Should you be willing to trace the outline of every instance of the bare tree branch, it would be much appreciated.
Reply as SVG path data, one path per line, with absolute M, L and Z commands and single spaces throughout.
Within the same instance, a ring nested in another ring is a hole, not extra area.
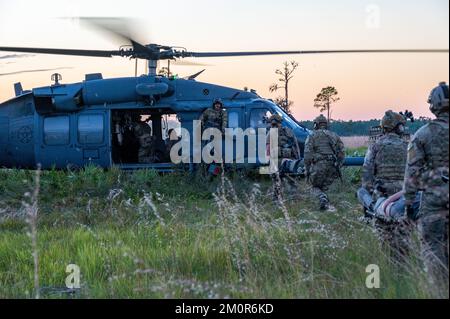
M 293 104 L 293 102 L 289 100 L 289 83 L 294 77 L 294 73 L 299 65 L 296 61 L 287 62 L 287 61 L 283 63 L 283 69 L 276 69 L 275 74 L 283 76 L 277 80 L 285 85 L 282 86 L 278 84 L 272 84 L 269 88 L 270 92 L 275 92 L 282 89 L 285 91 L 285 98 L 279 97 L 275 99 L 275 103 L 284 109 L 287 113 L 291 112 L 290 108 Z

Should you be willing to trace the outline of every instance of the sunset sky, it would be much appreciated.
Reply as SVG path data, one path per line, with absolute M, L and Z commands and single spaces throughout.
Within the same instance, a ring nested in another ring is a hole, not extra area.
M 307 50 L 362 49 L 443 49 L 449 48 L 449 0 L 314 0 L 270 0 L 174 0 L 170 1 L 136 0 L 121 1 L 109 0 L 54 0 L 0 0 L 0 46 L 47 47 L 85 49 L 116 50 L 122 44 L 94 31 L 79 25 L 76 20 L 62 20 L 57 17 L 131 17 L 141 20 L 137 38 L 142 42 L 186 47 L 189 51 Z M 313 106 L 313 100 L 322 87 L 334 85 L 342 98 L 333 111 L 333 119 L 361 119 L 380 118 L 386 109 L 402 110 L 409 109 L 417 115 L 431 116 L 426 103 L 430 90 L 440 82 L 449 80 L 449 54 L 353 54 L 348 55 L 332 55 L 189 59 L 209 66 L 174 66 L 173 71 L 183 77 L 207 69 L 197 80 L 238 88 L 249 87 L 257 90 L 260 95 L 267 98 L 275 98 L 278 94 L 269 92 L 269 86 L 278 79 L 274 72 L 286 60 L 299 62 L 300 68 L 291 84 L 291 98 L 294 102 L 294 115 L 300 120 L 311 119 L 319 113 Z M 105 78 L 134 75 L 134 62 L 121 58 L 108 59 L 41 55 L 12 59 L 1 59 L 10 53 L 0 52 L 0 102 L 13 97 L 13 84 L 20 81 L 26 89 L 49 85 L 52 71 L 11 75 L 2 75 L 26 70 L 62 68 L 63 83 L 80 82 L 86 73 L 102 72 Z M 145 72 L 143 60 L 140 64 L 140 74 Z

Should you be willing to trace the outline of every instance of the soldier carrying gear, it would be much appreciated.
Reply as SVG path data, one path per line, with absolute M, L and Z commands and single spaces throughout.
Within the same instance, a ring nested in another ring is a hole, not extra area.
M 136 139 L 139 143 L 138 158 L 138 163 L 155 163 L 158 159 L 156 155 L 154 138 L 152 135 L 152 130 L 150 126 L 146 122 L 141 120 L 140 114 L 133 114 L 131 121 L 132 130 Z
M 269 119 L 272 128 L 278 129 L 278 167 L 274 169 L 277 171 L 272 174 L 274 200 L 279 201 L 281 198 L 281 180 L 288 172 L 285 171 L 284 168 L 286 162 L 296 160 L 300 158 L 300 152 L 298 148 L 298 144 L 294 134 L 290 128 L 282 126 L 282 117 L 278 114 L 273 114 Z M 270 132 L 268 133 L 266 143 L 268 148 L 270 151 Z
M 448 283 L 448 230 L 449 208 L 449 187 L 448 183 L 449 165 L 449 87 L 444 83 L 440 83 L 431 93 L 429 98 L 430 110 L 437 118 L 417 131 L 408 148 L 408 158 L 404 185 L 406 204 L 406 212 L 409 218 L 418 222 L 420 232 L 422 239 L 422 249 L 423 257 L 430 275 L 436 284 L 443 283 Z M 420 210 L 418 214 L 413 213 L 413 202 L 416 195 L 419 191 L 423 191 Z
M 404 174 L 406 165 L 407 149 L 407 143 L 402 137 L 405 130 L 406 119 L 401 115 L 390 110 L 388 110 L 381 121 L 381 126 L 383 130 L 383 136 L 370 146 L 366 156 L 363 168 L 363 174 L 362 181 L 363 187 L 369 191 L 373 196 L 374 202 L 380 197 L 389 197 L 403 189 Z
M 404 132 L 404 127 L 406 124 L 406 118 L 405 116 L 398 113 L 394 112 L 390 110 L 385 113 L 385 114 L 381 121 L 380 125 L 382 128 L 384 133 L 394 132 L 395 133 L 399 135 L 403 134 Z
M 227 127 L 228 123 L 228 119 L 227 112 L 223 109 L 224 105 L 221 99 L 215 99 L 212 104 L 212 108 L 209 108 L 204 111 L 200 118 L 202 125 L 202 131 L 203 131 L 209 128 L 216 128 L 220 130 L 224 133 Z
M 405 117 L 390 110 L 385 113 L 381 121 L 381 126 L 384 134 L 374 143 L 370 145 L 366 155 L 363 167 L 362 180 L 362 187 L 357 194 L 359 200 L 363 206 L 368 211 L 378 203 L 381 198 L 388 198 L 402 191 L 407 157 L 407 142 L 401 137 L 404 134 L 406 121 Z M 400 260 L 407 254 L 409 246 L 408 243 L 408 227 L 400 223 L 394 225 L 378 220 L 375 225 L 381 242 L 389 246 L 395 259 Z M 367 205 L 369 196 L 371 204 Z
M 281 159 L 299 159 L 300 155 L 298 148 L 298 144 L 296 140 L 295 136 L 293 132 L 290 128 L 282 126 L 282 117 L 277 114 L 271 116 L 269 120 L 272 128 L 278 128 L 278 157 L 281 161 Z
M 215 99 L 212 104 L 212 107 L 205 110 L 202 114 L 200 118 L 202 129 L 202 135 L 205 130 L 210 129 L 219 129 L 224 135 L 226 129 L 228 125 L 228 116 L 226 110 L 224 110 L 224 105 L 221 99 Z M 211 175 L 218 175 L 219 169 L 215 164 L 211 164 L 208 169 L 206 165 L 202 165 L 204 172 L 214 173 Z M 210 140 L 202 141 L 202 148 L 204 148 L 207 144 L 211 142 L 213 137 L 211 136 Z M 215 154 L 214 149 L 210 150 L 210 152 Z
M 307 177 L 313 188 L 312 193 L 319 198 L 320 206 L 321 210 L 335 211 L 334 207 L 330 205 L 328 197 L 325 192 L 335 179 L 341 177 L 340 170 L 344 162 L 345 157 L 344 148 L 344 144 L 338 135 L 328 130 L 328 120 L 322 115 L 314 120 L 315 131 L 307 138 L 305 146 L 305 165 Z

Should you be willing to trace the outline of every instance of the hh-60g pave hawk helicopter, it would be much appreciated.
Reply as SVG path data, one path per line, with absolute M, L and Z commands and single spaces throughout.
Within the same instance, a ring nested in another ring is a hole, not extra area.
M 245 129 L 267 127 L 263 118 L 270 114 L 280 114 L 283 119 L 283 125 L 291 128 L 299 141 L 302 157 L 305 140 L 310 132 L 272 101 L 262 98 L 254 91 L 240 90 L 196 81 L 197 74 L 185 79 L 157 75 L 157 61 L 187 58 L 235 57 L 246 56 L 324 54 L 395 53 L 448 53 L 448 50 L 348 50 L 302 51 L 234 52 L 192 52 L 175 47 L 152 44 L 143 45 L 126 36 L 131 45 L 115 51 L 9 47 L 0 47 L 0 51 L 107 58 L 116 56 L 147 60 L 149 68 L 147 76 L 104 79 L 101 74 L 87 74 L 83 83 L 61 84 L 59 74 L 53 75 L 54 85 L 24 91 L 20 83 L 15 84 L 16 97 L 0 105 L 0 167 L 33 169 L 40 165 L 43 169 L 77 167 L 93 164 L 105 168 L 116 166 L 122 169 L 150 168 L 162 171 L 172 171 L 176 166 L 166 159 L 156 163 L 138 163 L 133 153 L 137 153 L 137 147 L 119 141 L 117 129 L 131 114 L 150 118 L 156 147 L 163 153 L 165 149 L 165 136 L 164 117 L 176 116 L 182 127 L 192 132 L 194 123 L 205 109 L 211 107 L 212 101 L 221 98 L 227 110 L 229 127 Z M 346 165 L 362 165 L 363 158 L 347 158 Z M 257 165 L 265 161 L 257 159 Z M 118 36 L 125 37 L 120 31 Z

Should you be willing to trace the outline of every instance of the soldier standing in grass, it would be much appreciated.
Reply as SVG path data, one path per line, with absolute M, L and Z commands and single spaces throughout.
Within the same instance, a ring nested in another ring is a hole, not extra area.
M 407 143 L 403 137 L 405 130 L 406 118 L 403 116 L 390 110 L 386 112 L 381 121 L 381 126 L 383 135 L 373 144 L 369 148 L 365 158 L 362 177 L 362 188 L 358 190 L 358 197 L 360 201 L 367 210 L 372 211 L 379 201 L 390 197 L 400 192 L 403 188 L 407 155 Z M 375 225 L 380 236 L 381 241 L 392 249 L 394 259 L 400 259 L 407 254 L 409 247 L 409 228 L 407 224 L 402 221 L 392 221 L 377 219 Z
M 222 135 L 225 134 L 225 130 L 228 125 L 228 116 L 226 110 L 224 109 L 224 105 L 221 99 L 215 99 L 213 102 L 212 107 L 205 110 L 200 117 L 202 133 L 206 130 L 212 128 L 220 130 L 222 133 Z M 210 167 L 210 172 L 214 175 L 218 175 L 220 172 L 220 168 L 213 163 Z M 212 141 L 210 140 L 208 141 L 203 141 L 202 145 L 202 149 L 206 145 Z M 206 165 L 202 167 L 206 170 Z
M 409 218 L 418 222 L 419 230 L 421 236 L 423 257 L 430 275 L 436 285 L 443 284 L 448 287 L 448 252 L 449 193 L 449 187 L 448 183 L 449 175 L 449 87 L 444 81 L 432 91 L 428 101 L 431 111 L 437 118 L 423 127 L 416 133 L 408 147 L 408 156 L 404 187 L 406 202 L 406 212 Z M 423 193 L 419 213 L 415 214 L 413 207 L 414 198 L 421 189 Z
M 328 130 L 328 121 L 322 114 L 314 120 L 314 130 L 311 135 L 307 138 L 305 146 L 305 165 L 307 177 L 313 188 L 312 192 L 314 196 L 318 197 L 320 205 L 320 210 L 327 210 L 333 213 L 336 209 L 330 203 L 326 192 L 328 188 L 337 178 L 341 177 L 341 169 L 345 158 L 344 145 L 340 137 L 336 134 Z
M 282 168 L 284 161 L 289 160 L 295 160 L 299 158 L 300 154 L 295 136 L 293 132 L 290 128 L 282 126 L 282 117 L 277 114 L 271 116 L 269 120 L 272 129 L 278 129 L 278 150 L 277 150 L 278 167 L 272 167 L 275 172 L 271 172 L 272 179 L 273 185 L 273 199 L 280 202 L 282 194 L 282 188 L 281 181 L 285 173 Z M 266 144 L 270 150 L 270 132 L 267 137 Z

